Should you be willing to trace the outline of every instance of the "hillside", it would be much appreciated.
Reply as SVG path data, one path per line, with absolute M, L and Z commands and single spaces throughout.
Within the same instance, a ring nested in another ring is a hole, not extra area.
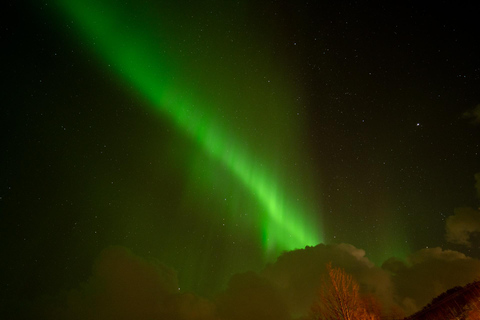
M 432 302 L 426 306 L 420 311 L 404 319 L 407 320 L 446 320 L 450 319 L 469 320 L 480 320 L 480 280 L 461 287 L 455 287 L 448 290 L 432 300 Z

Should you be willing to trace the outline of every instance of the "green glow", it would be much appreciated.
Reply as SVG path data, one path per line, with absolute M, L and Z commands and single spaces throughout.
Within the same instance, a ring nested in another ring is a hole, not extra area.
M 286 191 L 274 177 L 273 171 L 261 166 L 251 151 L 244 148 L 242 142 L 235 137 L 230 132 L 207 106 L 202 104 L 202 100 L 197 98 L 194 93 L 186 93 L 183 82 L 175 77 L 180 66 L 175 64 L 178 60 L 156 46 L 158 42 L 158 31 L 134 25 L 125 25 L 130 13 L 121 12 L 113 7 L 99 1 L 83 1 L 65 0 L 58 2 L 83 32 L 85 38 L 93 42 L 95 51 L 101 54 L 102 58 L 128 83 L 141 93 L 162 116 L 166 116 L 202 147 L 205 152 L 225 166 L 250 192 L 264 210 L 262 225 L 262 241 L 267 254 L 277 253 L 283 250 L 290 250 L 320 243 L 322 231 L 317 222 L 293 201 L 287 197 Z

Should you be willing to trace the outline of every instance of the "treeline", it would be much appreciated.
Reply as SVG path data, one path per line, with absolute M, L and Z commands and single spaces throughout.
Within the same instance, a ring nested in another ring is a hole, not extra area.
M 460 320 L 480 320 L 480 281 L 476 281 L 463 287 L 455 287 L 448 290 L 435 298 L 426 306 L 420 311 L 404 319 L 406 320 L 447 320 L 451 319 Z

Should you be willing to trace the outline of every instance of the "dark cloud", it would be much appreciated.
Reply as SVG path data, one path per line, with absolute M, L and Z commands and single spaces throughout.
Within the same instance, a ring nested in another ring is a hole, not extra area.
M 221 319 L 241 320 L 245 319 L 256 320 L 274 319 L 285 320 L 290 319 L 289 311 L 285 302 L 280 294 L 279 290 L 267 279 L 253 272 L 242 273 L 235 275 L 231 278 L 227 290 L 218 298 L 218 308 Z
M 162 312 L 162 316 L 157 319 L 185 320 L 211 320 L 216 319 L 215 314 L 215 303 L 191 293 L 184 293 L 182 294 L 177 294 L 169 296 L 165 301 Z M 153 320 L 158 318 L 152 318 Z
M 38 319 L 137 319 L 208 320 L 275 319 L 286 320 L 304 317 L 308 312 L 317 295 L 328 262 L 332 262 L 333 266 L 343 268 L 358 281 L 362 293 L 375 297 L 381 302 L 385 314 L 399 307 L 407 314 L 417 311 L 439 294 L 455 286 L 465 285 L 480 276 L 480 260 L 470 258 L 459 252 L 438 248 L 424 249 L 412 254 L 404 261 L 393 258 L 387 261 L 381 268 L 374 265 L 365 255 L 365 251 L 348 244 L 319 245 L 283 253 L 275 262 L 268 265 L 260 273 L 250 272 L 233 275 L 226 289 L 212 301 L 190 293 L 180 293 L 176 272 L 158 261 L 141 258 L 122 247 L 111 247 L 104 250 L 94 264 L 92 277 L 78 288 L 51 298 L 38 299 L 34 316 Z
M 470 248 L 472 244 L 470 240 L 472 234 L 480 232 L 480 210 L 468 207 L 464 207 L 460 208 L 456 208 L 454 211 L 454 215 L 448 217 L 446 221 L 446 240 L 452 243 L 464 245 Z M 476 182 L 475 187 L 476 188 L 478 197 L 480 198 L 480 173 L 476 173 L 475 178 Z
M 381 267 L 392 274 L 392 280 L 395 286 L 396 296 L 395 298 L 407 314 L 417 311 L 432 300 L 436 296 L 453 287 L 458 286 L 462 286 L 473 281 L 480 276 L 480 260 L 468 257 L 462 253 L 450 250 L 444 250 L 440 248 L 428 248 L 417 251 L 408 257 L 406 263 L 393 258 L 385 262 Z
M 45 298 L 37 302 L 36 314 L 49 319 L 164 319 L 212 319 L 214 308 L 212 304 L 191 294 L 179 294 L 178 289 L 178 282 L 176 272 L 172 269 L 154 260 L 147 260 L 135 255 L 125 248 L 121 247 L 109 247 L 102 252 L 94 264 L 92 277 L 79 288 L 53 298 Z
M 463 117 L 467 119 L 470 119 L 473 124 L 480 124 L 480 104 L 479 104 L 475 107 L 470 109 L 463 113 Z
M 464 245 L 469 247 L 472 245 L 470 239 L 470 238 L 473 233 L 480 232 L 480 211 L 469 207 L 462 208 L 456 208 L 453 215 L 448 217 L 446 221 L 446 240 L 452 243 Z

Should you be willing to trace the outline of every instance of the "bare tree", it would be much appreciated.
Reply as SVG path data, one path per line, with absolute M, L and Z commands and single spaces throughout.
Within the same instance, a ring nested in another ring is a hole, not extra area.
M 323 280 L 323 282 L 318 294 L 318 299 L 311 308 L 311 320 L 375 320 L 379 318 L 376 314 L 368 312 L 359 294 L 359 285 L 352 275 L 348 274 L 342 268 L 333 268 L 330 262 L 326 265 L 327 273 Z

